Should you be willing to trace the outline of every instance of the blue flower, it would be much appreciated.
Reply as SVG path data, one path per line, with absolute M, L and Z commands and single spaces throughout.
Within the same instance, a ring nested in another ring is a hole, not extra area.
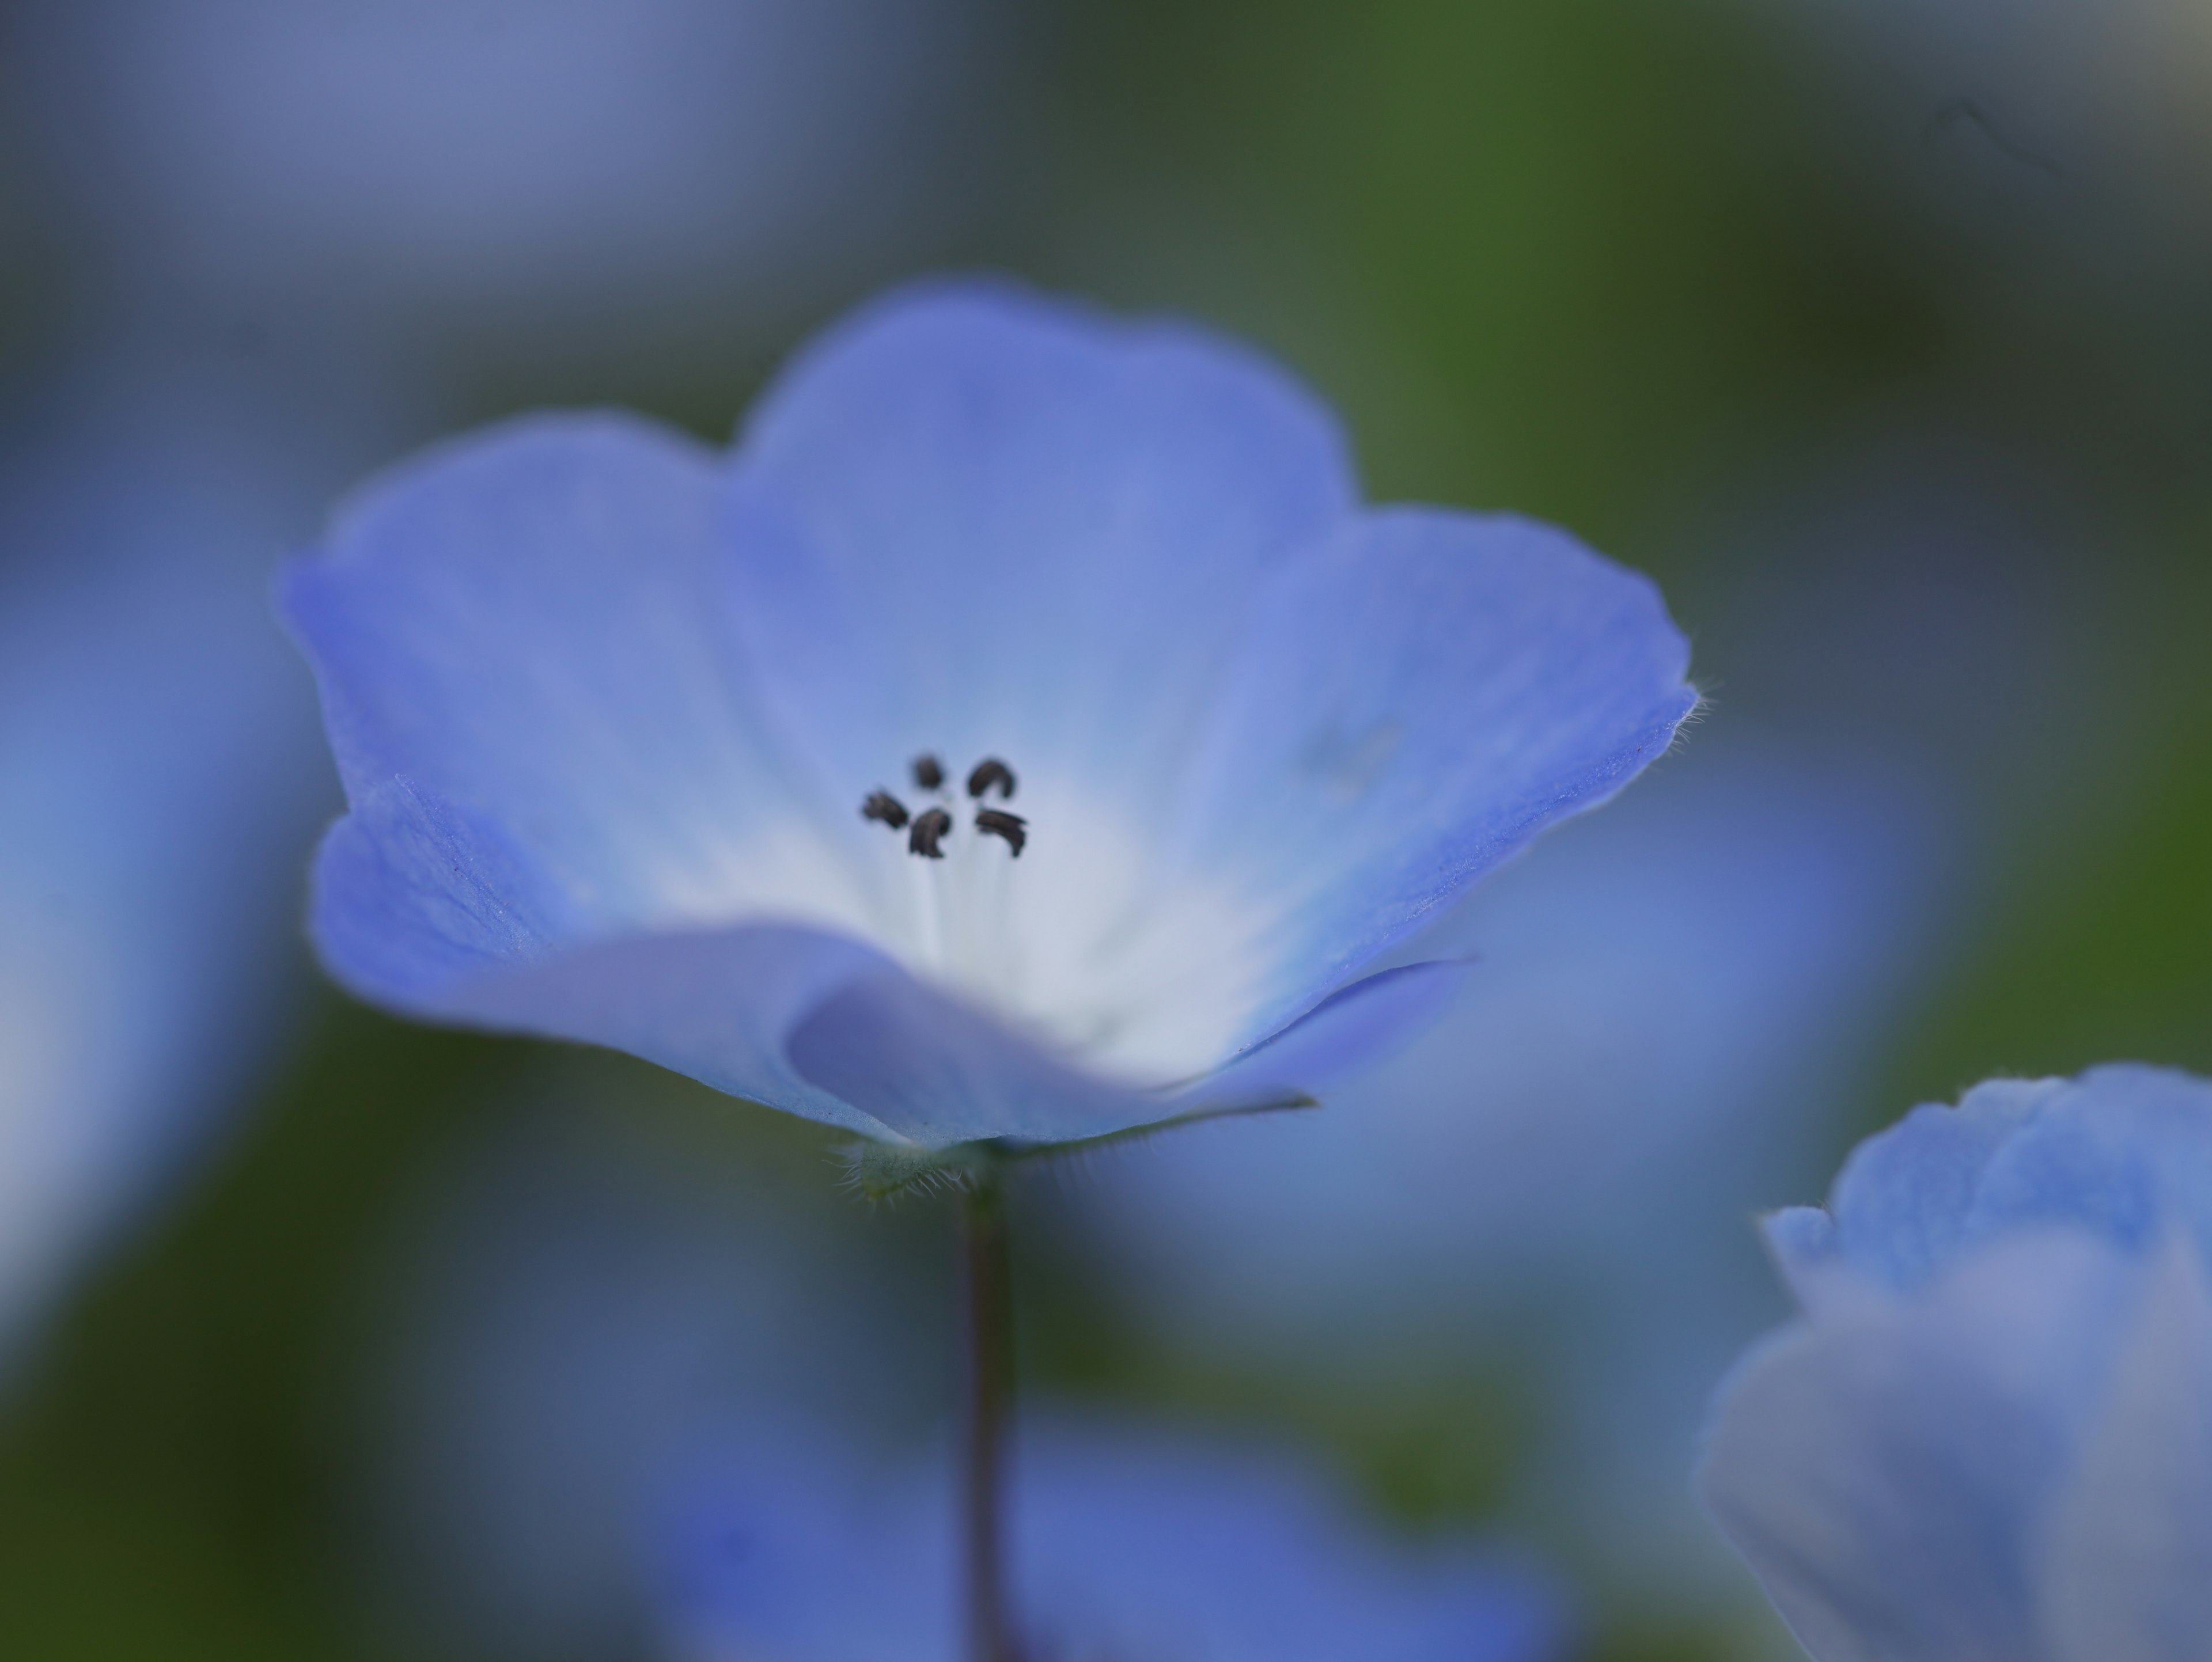
M 1318 1472 L 1275 1450 L 1094 1422 L 1044 1422 L 1025 1430 L 1012 1502 L 1015 1592 L 1026 1641 L 1043 1657 L 1176 1658 L 1188 1662 L 1534 1662 L 1566 1654 L 1570 1627 L 1556 1592 L 1516 1561 L 1464 1540 L 1413 1548 L 1387 1544 Z M 799 1662 L 866 1662 L 892 1655 L 927 1662 L 955 1657 L 959 1630 L 945 1463 L 933 1458 L 919 1472 L 867 1473 L 839 1459 L 835 1441 L 796 1422 L 756 1432 L 704 1469 L 672 1529 L 664 1622 L 679 1662 L 728 1662 L 767 1654 Z
M 258 422 L 226 406 L 227 385 L 187 372 L 173 379 L 110 362 L 82 368 L 58 391 L 10 412 L 8 465 L 0 473 L 0 539 L 10 562 L 0 574 L 0 1349 L 19 1342 L 89 1259 L 204 1150 L 273 1047 L 285 994 L 298 986 L 295 870 L 333 795 L 305 677 L 266 616 L 265 573 L 314 492 Z
M 1422 508 L 1362 509 L 1335 427 L 1297 387 L 1238 349 L 1183 328 L 1122 325 L 1001 288 L 913 291 L 867 310 L 800 357 L 727 457 L 625 416 L 538 417 L 445 447 L 368 489 L 284 584 L 283 610 L 314 664 L 350 809 L 319 859 L 313 931 L 328 967 L 361 997 L 417 1016 L 613 1045 L 745 1097 L 892 1142 L 1070 1141 L 1194 1112 L 1273 1104 L 1307 1090 L 1431 1010 L 1455 970 L 1429 964 L 1358 979 L 1361 967 L 1550 823 L 1607 798 L 1662 749 L 1692 704 L 1684 646 L 1651 586 L 1540 525 Z
M 1856 1151 L 1825 1210 L 1786 1210 L 1770 1221 L 1768 1236 L 1806 1314 L 1752 1354 L 1722 1393 L 1699 1483 L 1707 1506 L 1808 1648 L 1826 1662 L 2180 1662 L 2212 1648 L 2212 1084 L 2177 1072 L 2115 1065 L 2069 1081 L 1992 1082 L 1971 1091 L 1955 1109 L 1926 1106 Z

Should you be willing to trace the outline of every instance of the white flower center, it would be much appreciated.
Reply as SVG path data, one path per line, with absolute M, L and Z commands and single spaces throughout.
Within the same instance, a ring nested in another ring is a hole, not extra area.
M 1008 797 L 994 778 L 981 798 L 968 795 L 969 774 L 946 772 L 933 788 L 902 779 L 892 812 L 869 796 L 857 859 L 796 815 L 742 839 L 689 840 L 655 862 L 636 921 L 651 927 L 694 927 L 777 921 L 825 929 L 869 941 L 921 980 L 959 996 L 1075 1063 L 1126 1083 L 1151 1088 L 1194 1078 L 1222 1064 L 1244 1031 L 1266 991 L 1263 934 L 1273 914 L 1224 883 L 1164 870 L 1157 840 L 1133 810 L 1064 775 L 1021 773 Z M 945 818 L 922 837 L 941 857 L 914 852 L 917 821 L 933 810 Z M 978 828 L 979 815 L 1016 815 L 1019 824 Z
M 870 934 L 915 974 L 959 992 L 1092 1068 L 1136 1084 L 1163 1084 L 1201 1074 L 1224 1058 L 1259 998 L 1259 920 L 1220 888 L 1163 876 L 1150 860 L 1151 841 L 1129 818 L 1063 781 L 1025 779 L 994 757 L 958 775 L 923 757 L 907 794 L 872 796 L 862 811 L 883 825 Z

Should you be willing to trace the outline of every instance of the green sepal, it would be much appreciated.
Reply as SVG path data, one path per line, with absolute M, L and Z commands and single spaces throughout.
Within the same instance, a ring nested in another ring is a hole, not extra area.
M 889 1199 L 905 1193 L 931 1193 L 945 1187 L 970 1186 L 997 1161 L 987 1143 L 972 1143 L 940 1146 L 899 1143 L 862 1138 L 845 1145 L 841 1151 L 849 1186 L 872 1201 Z
M 1089 1154 L 1145 1139 L 1188 1125 L 1212 1120 L 1319 1107 L 1317 1099 L 1300 1094 L 1262 1103 L 1226 1107 L 1202 1107 L 1158 1121 L 1092 1137 L 1065 1142 L 1036 1142 L 1002 1137 L 936 1147 L 859 1138 L 842 1149 L 849 1184 L 870 1200 L 884 1200 L 906 1193 L 929 1193 L 947 1186 L 972 1186 L 1004 1173 L 1008 1168 Z

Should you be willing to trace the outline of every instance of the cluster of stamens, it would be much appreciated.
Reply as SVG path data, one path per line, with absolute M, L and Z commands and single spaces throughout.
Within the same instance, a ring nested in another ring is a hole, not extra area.
M 950 809 L 939 804 L 911 816 L 905 805 L 889 792 L 878 789 L 865 798 L 860 810 L 863 818 L 883 823 L 894 831 L 907 829 L 909 853 L 934 860 L 945 858 L 942 840 L 951 832 L 955 824 Z M 985 758 L 970 771 L 965 782 L 969 798 L 981 804 L 995 788 L 1001 801 L 1011 799 L 1016 791 L 1016 776 L 1005 762 L 996 758 Z M 997 808 L 978 806 L 974 822 L 976 831 L 1004 839 L 1014 858 L 1019 857 L 1027 839 L 1026 821 L 1021 816 Z M 947 775 L 937 756 L 926 754 L 914 761 L 910 770 L 916 788 L 939 796 L 945 792 Z

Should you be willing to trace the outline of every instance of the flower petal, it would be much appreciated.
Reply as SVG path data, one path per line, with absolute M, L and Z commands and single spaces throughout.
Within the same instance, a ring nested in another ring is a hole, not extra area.
M 1855 1149 L 1835 1181 L 1826 1208 L 1788 1208 L 1765 1221 L 1767 1242 L 1800 1301 L 1813 1307 L 1838 1271 L 1862 1276 L 1899 1291 L 1918 1287 L 1957 1249 L 1972 1216 L 1972 1198 L 1998 1149 L 2063 1082 L 2000 1080 L 1984 1083 L 1966 1094 L 1957 1107 L 1925 1104 Z
M 1705 1504 L 1816 1662 L 2051 1662 L 2033 1628 L 2034 1564 L 2028 1523 L 2058 1481 L 2072 1451 L 2071 1425 L 2094 1390 L 2115 1307 L 2133 1278 L 2126 1261 L 2087 1237 L 2041 1234 L 1993 1248 L 1909 1302 L 1883 1296 L 1791 1326 L 1752 1354 L 1722 1392 L 1698 1484 Z
M 999 755 L 1022 773 L 1073 773 L 1098 791 L 1155 794 L 1223 668 L 1224 630 L 1251 607 L 1258 574 L 1352 512 L 1356 492 L 1342 440 L 1329 415 L 1285 376 L 1241 348 L 1186 327 L 1121 321 L 1005 286 L 961 283 L 907 291 L 867 309 L 802 355 L 760 406 L 742 439 L 735 506 L 740 626 L 764 692 L 812 754 L 851 771 L 833 785 L 854 798 L 927 750 L 957 770 Z
M 880 1123 L 805 1081 L 787 1060 L 783 1041 L 794 1023 L 847 979 L 885 967 L 880 955 L 846 937 L 781 925 L 591 937 L 580 931 L 573 902 L 499 827 L 404 779 L 373 792 L 328 834 L 318 859 L 311 929 L 326 967 L 356 995 L 417 1017 L 620 1048 L 735 1095 L 873 1136 L 890 1135 Z
M 1649 581 L 1595 555 L 1561 531 L 1519 519 L 1401 507 L 1366 514 L 1332 543 L 1279 573 L 1245 655 L 1177 793 L 1184 856 L 1208 870 L 1231 874 L 1280 920 L 1271 944 L 1280 971 L 1248 1032 L 1248 1043 L 1296 1016 L 1553 822 L 1604 801 L 1664 750 L 1696 697 L 1684 681 L 1688 650 Z
M 999 1137 L 1050 1144 L 1101 1136 L 1182 1115 L 1288 1105 L 1315 1091 L 1440 1013 L 1465 967 L 1444 962 L 1408 966 L 1370 978 L 1346 989 L 1272 1042 L 1229 1067 L 1173 1095 L 1126 1088 L 1072 1067 L 991 1019 L 886 966 L 841 988 L 810 1013 L 792 1034 L 788 1052 L 800 1073 L 911 1141 L 934 1146 Z
M 878 1138 L 900 1135 L 867 1110 L 823 1089 L 793 1065 L 786 1041 L 825 1002 L 833 1003 L 848 983 L 878 974 L 902 975 L 870 949 L 848 938 L 801 928 L 762 925 L 700 932 L 662 932 L 597 941 L 462 983 L 453 990 L 442 1013 L 448 1018 L 500 1030 L 610 1046 L 683 1073 L 727 1094 Z
M 2114 1367 L 2102 1410 L 2091 1426 L 2071 1478 L 2052 1511 L 2039 1554 L 2039 1599 L 2055 1662 L 2190 1662 L 2203 1656 L 2212 1626 L 2212 1580 L 2203 1571 L 2212 1561 L 2212 1297 L 2201 1262 L 2190 1245 L 2176 1238 L 2155 1259 Z
M 1360 982 L 1245 1062 L 1178 1096 L 1120 1086 L 1079 1070 L 951 997 L 921 984 L 872 949 L 843 937 L 775 925 L 588 937 L 565 893 L 497 827 L 403 778 L 374 791 L 327 838 L 318 862 L 313 930 L 325 963 L 359 996 L 417 1016 L 622 1048 L 733 1095 L 875 1137 L 936 1145 L 997 1137 L 1057 1143 L 1152 1123 L 1194 1108 L 1277 1099 L 1310 1089 L 1440 1008 L 1459 965 L 1414 965 Z
M 857 977 L 821 1001 L 790 1032 L 787 1049 L 792 1065 L 808 1083 L 846 1101 L 904 1139 L 933 1147 L 1000 1137 L 1048 1143 L 1073 1141 L 1150 1123 L 1176 1112 L 1176 1103 L 1160 1095 L 1118 1085 L 1074 1068 L 985 1016 L 886 964 L 874 973 Z
M 1893 1288 L 1917 1287 L 1965 1253 L 2007 1230 L 2026 1225 L 2064 1223 L 2087 1227 L 2118 1247 L 2136 1252 L 2154 1244 L 2169 1222 L 2191 1232 L 2203 1247 L 2212 1251 L 2212 1085 L 2173 1070 L 2118 1063 L 2087 1071 L 2078 1080 L 1990 1081 L 1967 1091 L 1956 1107 L 1925 1105 L 1856 1150 L 1835 1184 L 1828 1205 L 1832 1230 L 1808 1230 L 1793 1220 L 1769 1235 L 1800 1294 L 1822 1261 Z
M 727 916 L 775 897 L 744 853 L 770 808 L 790 812 L 726 669 L 720 463 L 683 437 L 627 416 L 587 416 L 528 419 L 442 447 L 372 485 L 341 513 L 321 553 L 293 563 L 281 588 L 281 609 L 318 672 L 330 737 L 350 800 L 357 804 L 397 774 L 520 838 L 581 913 L 606 925 L 711 904 Z
M 1401 966 L 1363 979 L 1339 991 L 1288 1028 L 1182 1094 L 1188 1112 L 1262 1107 L 1304 1096 L 1414 1036 L 1441 1015 L 1471 967 L 1466 961 L 1451 960 Z
M 404 777 L 394 777 L 358 796 L 355 810 L 331 828 L 316 857 L 310 930 L 325 965 L 343 986 L 365 999 L 419 1016 L 444 1016 L 452 989 L 471 974 L 541 957 L 574 931 L 574 907 L 533 858 L 495 825 L 467 812 Z

